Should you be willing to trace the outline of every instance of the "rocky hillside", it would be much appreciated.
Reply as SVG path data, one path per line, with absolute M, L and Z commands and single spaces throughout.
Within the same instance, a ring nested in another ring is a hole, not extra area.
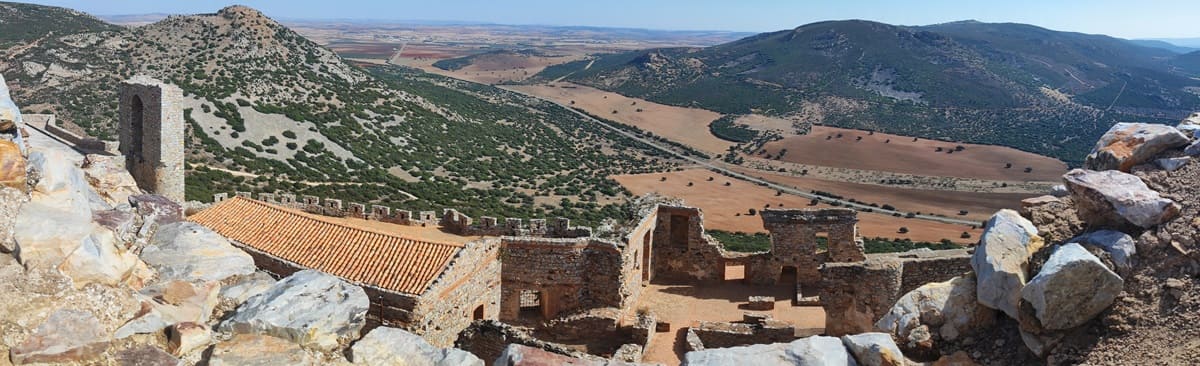
M 547 68 L 536 79 L 570 81 L 674 105 L 693 105 L 729 114 L 764 113 L 789 116 L 844 127 L 869 129 L 929 138 L 1005 145 L 1078 163 L 1091 143 L 1116 121 L 1175 121 L 1200 106 L 1194 88 L 1200 84 L 1187 69 L 1171 66 L 1171 61 L 1181 56 L 1163 49 L 1146 47 L 1111 37 L 1054 31 L 1027 25 L 960 22 L 920 27 L 908 27 L 854 20 L 813 23 L 790 30 L 766 33 L 707 48 L 654 49 L 609 55 Z
M 416 209 L 457 207 L 471 216 L 565 216 L 594 225 L 603 212 L 617 214 L 626 195 L 607 175 L 662 169 L 673 163 L 656 152 L 588 123 L 564 109 L 498 89 L 475 86 L 406 69 L 383 67 L 366 69 L 352 64 L 252 9 L 236 5 L 212 14 L 174 16 L 150 25 L 127 29 L 108 26 L 62 29 L 46 37 L 0 51 L 8 55 L 0 65 L 24 111 L 55 113 L 65 126 L 105 139 L 115 139 L 116 84 L 135 74 L 145 74 L 180 85 L 185 92 L 184 111 L 189 127 L 189 199 L 209 201 L 212 193 L 239 190 L 309 194 Z M 40 19 L 22 14 L 5 22 L 28 25 Z M 92 18 L 72 13 L 69 24 Z

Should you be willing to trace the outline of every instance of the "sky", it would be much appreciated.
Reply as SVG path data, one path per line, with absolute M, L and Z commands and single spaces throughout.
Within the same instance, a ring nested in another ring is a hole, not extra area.
M 98 15 L 118 15 L 160 13 L 178 14 L 211 13 L 227 5 L 238 3 L 259 9 L 269 16 L 280 19 L 352 19 L 454 21 L 531 25 L 577 25 L 677 30 L 722 30 L 752 32 L 776 31 L 823 20 L 863 19 L 901 25 L 923 25 L 970 19 L 988 22 L 1014 22 L 1031 24 L 1057 30 L 1102 34 L 1125 38 L 1200 38 L 1200 27 L 1195 26 L 1195 16 L 1200 13 L 1200 0 L 834 0 L 816 1 L 792 0 L 469 0 L 243 0 L 239 2 L 214 0 L 21 0 L 35 3 L 68 7 Z

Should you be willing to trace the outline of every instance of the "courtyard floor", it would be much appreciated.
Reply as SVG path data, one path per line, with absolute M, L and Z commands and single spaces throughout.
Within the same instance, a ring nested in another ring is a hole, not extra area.
M 643 362 L 651 363 L 656 362 L 668 365 L 679 365 L 685 352 L 684 341 L 686 329 L 694 321 L 741 321 L 744 311 L 738 306 L 746 303 L 749 296 L 773 296 L 777 299 L 775 309 L 770 311 L 774 318 L 792 323 L 797 329 L 797 334 L 803 336 L 823 333 L 825 316 L 823 309 L 819 306 L 793 307 L 790 300 L 794 290 L 790 285 L 754 286 L 745 284 L 739 280 L 728 280 L 718 284 L 688 284 L 654 280 L 642 291 L 637 308 L 647 308 L 657 316 L 659 322 L 671 323 L 671 332 L 655 334 L 648 349 L 644 352 Z

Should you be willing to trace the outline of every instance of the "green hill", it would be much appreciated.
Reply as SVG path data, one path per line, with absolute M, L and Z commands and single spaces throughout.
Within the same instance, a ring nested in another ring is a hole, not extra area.
M 7 2 L 0 2 L 0 49 L 7 48 L 13 45 L 35 41 L 53 33 L 54 36 L 64 36 L 73 34 L 93 32 L 114 31 L 120 30 L 121 27 L 107 23 L 95 17 L 66 8 Z
M 145 74 L 180 85 L 184 92 L 183 108 L 189 128 L 187 198 L 208 201 L 213 193 L 237 190 L 310 194 L 418 210 L 457 208 L 471 216 L 490 215 L 504 217 L 563 216 L 594 225 L 603 217 L 622 217 L 627 193 L 608 175 L 669 169 L 675 161 L 584 120 L 567 109 L 496 88 L 477 85 L 399 67 L 364 68 L 352 64 L 253 9 L 233 5 L 216 13 L 173 17 L 145 26 L 59 36 L 66 32 L 52 29 L 42 41 L 13 45 L 0 62 L 0 70 L 11 83 L 14 99 L 29 112 L 53 112 L 66 127 L 107 139 L 116 139 L 117 84 L 135 74 Z M 236 177 L 225 170 L 247 173 Z
M 1059 32 L 1022 24 L 994 24 L 969 21 L 917 27 L 907 27 L 857 20 L 812 23 L 790 30 L 760 34 L 726 44 L 697 49 L 689 48 L 659 49 L 613 54 L 547 68 L 533 80 L 542 81 L 564 77 L 570 81 L 668 104 L 694 106 L 731 114 L 754 112 L 797 117 L 819 123 L 933 138 L 1010 146 L 1078 163 L 1096 138 L 1114 122 L 1122 120 L 1173 121 L 1200 107 L 1200 98 L 1187 90 L 1200 83 L 1168 66 L 1175 53 L 1163 49 L 1140 46 L 1121 39 L 1104 36 Z

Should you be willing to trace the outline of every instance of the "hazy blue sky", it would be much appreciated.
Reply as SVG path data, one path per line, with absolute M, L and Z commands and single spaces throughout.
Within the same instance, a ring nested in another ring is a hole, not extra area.
M 865 19 L 905 25 L 920 25 L 968 19 L 992 22 L 1016 22 L 1033 24 L 1058 30 L 1098 33 L 1129 38 L 1172 37 L 1200 37 L 1200 27 L 1196 27 L 1196 17 L 1200 12 L 1200 0 L 1002 0 L 988 1 L 966 0 L 840 0 L 814 1 L 788 0 L 456 0 L 244 0 L 240 3 L 260 9 L 271 17 L 325 19 L 336 18 L 465 21 L 512 24 L 571 25 L 611 26 L 662 29 L 722 30 L 759 32 L 792 28 L 815 21 L 835 19 Z M 236 2 L 213 0 L 30 0 L 30 2 L 63 6 L 101 15 L 159 13 L 191 13 L 210 12 Z

